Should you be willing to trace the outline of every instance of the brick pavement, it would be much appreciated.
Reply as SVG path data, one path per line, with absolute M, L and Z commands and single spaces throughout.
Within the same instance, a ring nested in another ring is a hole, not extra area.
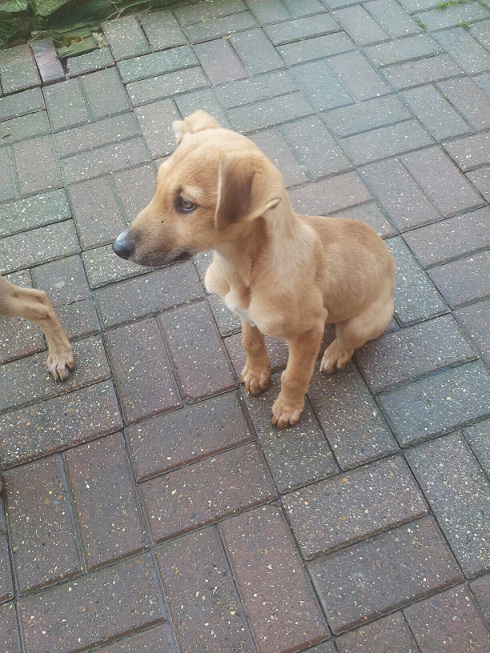
M 216 0 L 175 4 L 169 9 L 125 17 L 102 25 L 107 47 L 59 64 L 49 41 L 0 51 L 0 269 L 21 285 L 41 287 L 49 293 L 74 345 L 79 367 L 70 381 L 56 386 L 44 370 L 45 344 L 37 328 L 22 321 L 0 321 L 0 456 L 6 487 L 0 506 L 0 649 L 6 653 L 193 653 L 484 653 L 490 651 L 490 266 L 488 258 L 490 235 L 490 10 L 487 3 L 425 0 Z M 284 344 L 270 339 L 273 388 L 258 399 L 245 396 L 237 381 L 243 360 L 238 321 L 202 289 L 208 254 L 152 272 L 114 257 L 109 243 L 152 197 L 156 167 L 174 148 L 170 122 L 198 108 L 209 110 L 224 124 L 247 134 L 279 165 L 298 211 L 358 218 L 369 222 L 385 239 L 398 264 L 395 317 L 385 335 L 358 352 L 346 371 L 330 378 L 315 372 L 301 424 L 279 434 L 270 425 L 270 411 L 286 356 Z

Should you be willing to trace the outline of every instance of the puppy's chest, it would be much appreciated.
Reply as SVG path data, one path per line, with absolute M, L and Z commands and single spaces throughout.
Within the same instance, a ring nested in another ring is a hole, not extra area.
M 223 298 L 228 309 L 237 314 L 242 319 L 254 326 L 256 326 L 256 321 L 250 309 L 250 292 L 244 289 L 240 292 L 232 288 Z

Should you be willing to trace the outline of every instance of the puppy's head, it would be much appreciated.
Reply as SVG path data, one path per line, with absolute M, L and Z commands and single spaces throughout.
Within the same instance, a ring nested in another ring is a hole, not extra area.
M 173 126 L 178 146 L 174 153 L 162 164 L 158 172 L 156 192 L 149 205 L 139 214 L 131 225 L 116 238 L 113 248 L 117 255 L 143 265 L 154 266 L 188 258 L 196 252 L 219 248 L 220 244 L 231 237 L 239 237 L 239 226 L 257 218 L 278 205 L 285 192 L 279 172 L 250 140 L 241 135 L 221 127 L 216 120 L 203 111 L 198 111 L 182 121 L 174 121 Z

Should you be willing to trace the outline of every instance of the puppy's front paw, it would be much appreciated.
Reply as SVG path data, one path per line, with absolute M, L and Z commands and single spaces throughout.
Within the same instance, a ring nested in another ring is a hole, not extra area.
M 56 381 L 65 381 L 70 377 L 71 373 L 76 367 L 76 361 L 71 346 L 69 349 L 49 353 L 46 363 L 49 372 Z
M 258 396 L 269 387 L 271 374 L 270 367 L 264 368 L 255 368 L 246 364 L 241 373 L 241 379 L 247 391 L 254 396 Z
M 304 398 L 299 401 L 289 401 L 284 398 L 281 392 L 273 405 L 272 412 L 272 423 L 280 429 L 285 428 L 289 426 L 293 426 L 299 422 L 304 406 Z

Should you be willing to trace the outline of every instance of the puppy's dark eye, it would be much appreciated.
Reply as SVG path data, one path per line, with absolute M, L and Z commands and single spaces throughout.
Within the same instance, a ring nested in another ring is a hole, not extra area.
M 191 201 L 187 199 L 182 196 L 178 196 L 176 203 L 176 208 L 179 212 L 188 213 L 194 211 L 197 207 L 197 205 Z

